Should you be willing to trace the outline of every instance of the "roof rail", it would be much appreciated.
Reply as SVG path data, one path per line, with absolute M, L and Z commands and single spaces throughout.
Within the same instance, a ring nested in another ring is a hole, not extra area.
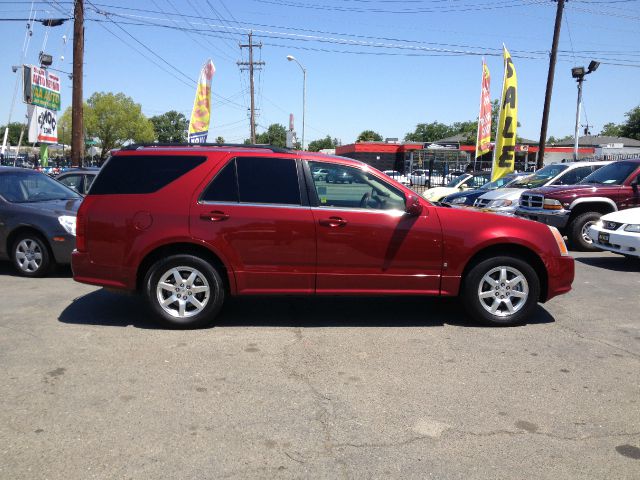
M 175 143 L 135 143 L 121 147 L 120 150 L 125 151 L 137 150 L 142 148 L 151 147 L 211 147 L 234 148 L 238 148 L 259 149 L 270 150 L 275 153 L 290 153 L 294 151 L 290 149 L 261 144 L 240 144 L 218 143 L 183 143 L 177 142 Z

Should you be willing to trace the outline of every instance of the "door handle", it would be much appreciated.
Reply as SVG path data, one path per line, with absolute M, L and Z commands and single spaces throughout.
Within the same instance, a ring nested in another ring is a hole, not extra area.
M 216 222 L 227 220 L 230 216 L 224 212 L 220 211 L 211 211 L 213 212 L 205 213 L 200 215 L 200 219 L 203 220 L 207 221 Z
M 322 226 L 332 227 L 332 228 L 345 226 L 347 223 L 347 221 L 339 217 L 331 217 L 327 219 L 323 219 L 319 220 L 319 224 Z

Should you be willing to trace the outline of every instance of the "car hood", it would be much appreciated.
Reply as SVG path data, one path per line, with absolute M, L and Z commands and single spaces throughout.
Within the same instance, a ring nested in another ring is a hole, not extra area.
M 442 196 L 461 191 L 457 188 L 449 187 L 434 187 L 426 190 L 423 194 L 424 198 L 428 198 L 432 196 L 438 195 Z
M 35 212 L 42 214 L 49 214 L 58 216 L 67 215 L 71 215 L 75 216 L 79 207 L 82 202 L 82 198 L 77 199 L 55 200 L 36 202 L 19 203 L 19 205 L 26 210 Z
M 601 217 L 601 220 L 606 221 L 611 221 L 619 223 L 628 224 L 640 224 L 640 207 L 636 208 L 627 209 L 610 213 L 605 215 Z
M 580 185 L 556 186 L 541 187 L 530 190 L 530 193 L 553 197 L 558 196 L 565 197 L 588 196 L 592 195 L 598 192 L 611 191 L 619 190 L 620 186 L 616 185 L 603 185 L 595 184 L 589 185 L 584 184 Z
M 504 199 L 517 200 L 520 196 L 526 189 L 514 188 L 500 188 L 495 190 L 489 191 L 481 196 L 480 198 L 493 200 L 498 199 Z

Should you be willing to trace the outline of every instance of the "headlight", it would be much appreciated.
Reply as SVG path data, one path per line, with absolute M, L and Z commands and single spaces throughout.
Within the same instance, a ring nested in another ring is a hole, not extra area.
M 65 215 L 58 217 L 59 224 L 64 228 L 64 230 L 68 233 L 74 236 L 76 235 L 76 216 L 69 216 Z
M 640 233 L 640 224 L 628 224 L 624 229 L 624 231 L 638 233 Z
M 453 199 L 450 203 L 453 204 L 464 204 L 467 198 L 466 196 L 461 196 L 463 197 L 458 197 Z
M 549 199 L 545 198 L 543 202 L 543 209 L 556 210 L 560 210 L 563 208 L 561 202 L 557 200 L 553 199 Z
M 510 206 L 513 204 L 513 201 L 506 199 L 497 199 L 499 200 L 494 200 L 490 202 L 487 206 L 489 208 L 500 208 Z

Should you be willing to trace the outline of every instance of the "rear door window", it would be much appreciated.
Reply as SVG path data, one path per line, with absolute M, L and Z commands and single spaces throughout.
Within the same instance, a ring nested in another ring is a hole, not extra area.
M 237 157 L 229 162 L 216 176 L 203 193 L 201 200 L 209 202 L 233 202 L 263 204 L 300 205 L 301 200 L 296 161 L 292 159 L 288 159 L 269 157 Z
M 122 194 L 146 194 L 155 192 L 166 186 L 206 161 L 206 157 L 186 155 L 137 155 L 127 156 L 112 156 L 103 167 L 101 172 L 92 184 L 91 195 Z

